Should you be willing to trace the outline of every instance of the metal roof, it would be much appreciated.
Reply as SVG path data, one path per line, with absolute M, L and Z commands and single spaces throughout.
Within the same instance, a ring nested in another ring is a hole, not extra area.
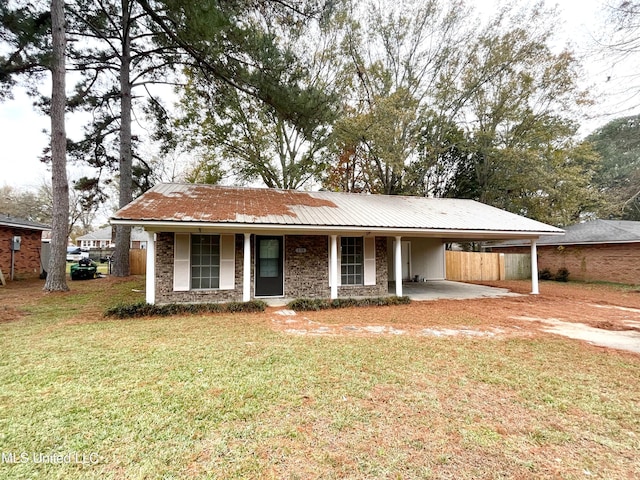
M 541 236 L 537 242 L 540 245 L 560 245 L 583 244 L 622 243 L 627 243 L 640 242 L 640 222 L 636 221 L 598 220 L 594 220 L 565 227 L 565 235 L 561 237 L 551 236 Z M 521 241 L 511 240 L 494 245 L 497 247 L 520 246 L 525 244 Z
M 474 232 L 496 235 L 508 233 L 517 236 L 538 236 L 542 234 L 563 234 L 560 229 L 471 200 L 358 194 L 335 192 L 313 192 L 174 183 L 159 184 L 114 214 L 111 223 L 127 223 L 159 228 L 168 225 L 231 226 L 278 227 L 283 229 L 301 227 L 325 231 L 333 229 L 348 228 L 358 230 L 414 232 L 420 234 L 439 232 L 459 233 Z
M 0 214 L 0 225 L 4 226 L 42 231 L 51 229 L 51 227 L 47 225 L 41 223 L 28 220 L 3 214 Z

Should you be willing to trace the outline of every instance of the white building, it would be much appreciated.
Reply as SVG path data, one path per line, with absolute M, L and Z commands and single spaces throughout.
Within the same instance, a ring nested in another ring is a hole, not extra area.
M 78 246 L 83 249 L 107 249 L 115 247 L 115 233 L 112 227 L 108 226 L 82 236 L 79 236 L 76 241 L 77 245 Z M 147 235 L 141 227 L 133 227 L 131 233 L 131 249 L 145 249 L 147 245 Z

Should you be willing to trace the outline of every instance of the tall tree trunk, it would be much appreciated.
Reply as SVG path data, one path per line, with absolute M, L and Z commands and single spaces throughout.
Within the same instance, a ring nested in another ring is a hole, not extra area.
M 68 235 L 69 207 L 69 190 L 66 169 L 66 143 L 65 120 L 66 95 L 65 86 L 65 47 L 66 43 L 65 32 L 64 0 L 51 0 L 52 42 L 53 49 L 51 70 L 52 74 L 51 123 L 52 190 L 53 199 L 51 251 L 48 274 L 44 287 L 44 291 L 67 291 L 66 272 L 66 251 Z
M 122 14 L 122 46 L 120 72 L 121 104 L 120 145 L 120 151 L 119 172 L 120 176 L 119 189 L 119 208 L 125 207 L 132 199 L 132 156 L 131 111 L 132 107 L 130 73 L 131 54 L 130 50 L 131 6 L 129 0 L 121 0 Z M 129 254 L 131 234 L 131 227 L 118 225 L 116 231 L 113 275 L 120 277 L 128 276 L 130 272 Z

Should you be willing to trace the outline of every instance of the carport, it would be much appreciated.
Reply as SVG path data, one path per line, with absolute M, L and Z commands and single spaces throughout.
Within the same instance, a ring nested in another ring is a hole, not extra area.
M 492 298 L 521 296 L 521 294 L 512 292 L 505 288 L 499 288 L 467 283 L 444 280 L 420 282 L 403 282 L 403 293 L 414 301 L 425 301 L 441 299 L 450 299 L 459 300 L 483 298 Z M 390 285 L 389 291 L 394 291 L 395 285 Z

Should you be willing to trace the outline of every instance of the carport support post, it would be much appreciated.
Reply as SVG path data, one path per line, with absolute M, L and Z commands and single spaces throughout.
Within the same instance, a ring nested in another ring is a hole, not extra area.
M 147 231 L 148 239 L 147 238 L 146 265 L 146 271 L 145 288 L 146 302 L 149 304 L 155 304 L 155 246 L 156 248 L 155 241 L 156 233 Z
M 402 290 L 402 264 L 401 241 L 401 236 L 395 236 L 394 253 L 394 259 L 395 281 L 395 292 L 396 296 L 401 297 L 403 293 Z
M 338 268 L 337 251 L 337 235 L 330 235 L 330 299 L 337 299 L 338 295 L 338 279 L 337 272 Z
M 251 295 L 250 289 L 251 269 L 251 258 L 250 239 L 251 233 L 244 233 L 244 244 L 243 271 L 243 302 L 249 302 Z
M 531 294 L 535 295 L 539 294 L 538 275 L 537 252 L 537 247 L 536 240 L 532 238 L 531 243 L 531 271 L 532 289 Z

